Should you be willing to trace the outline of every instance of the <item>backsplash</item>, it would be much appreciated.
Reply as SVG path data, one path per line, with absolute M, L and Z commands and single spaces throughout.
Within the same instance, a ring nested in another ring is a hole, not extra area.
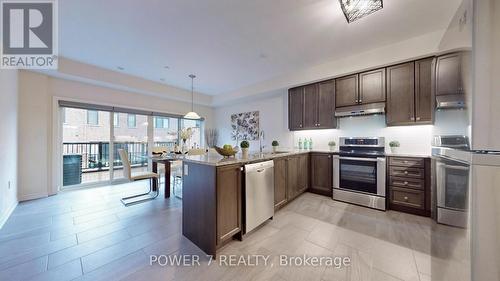
M 399 151 L 401 153 L 430 155 L 431 151 L 431 146 L 433 127 L 434 126 L 430 125 L 387 127 L 385 121 L 385 115 L 376 115 L 372 116 L 364 116 L 343 118 L 339 120 L 339 125 L 338 129 L 301 131 L 294 132 L 294 145 L 297 146 L 299 138 L 313 138 L 313 149 L 328 149 L 328 142 L 334 140 L 337 144 L 338 149 L 339 137 L 385 137 L 386 143 L 386 151 L 390 151 L 388 144 L 393 140 L 398 140 L 401 144 Z

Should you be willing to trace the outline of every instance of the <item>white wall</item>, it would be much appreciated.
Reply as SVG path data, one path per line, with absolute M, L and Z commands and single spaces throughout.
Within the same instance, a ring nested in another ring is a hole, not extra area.
M 0 129 L 0 228 L 1 228 L 17 204 L 17 168 L 18 162 L 17 158 L 18 138 L 18 70 L 0 70 L 0 118 L 1 122 Z
M 34 72 L 20 71 L 19 84 L 19 148 L 19 163 L 22 163 L 22 167 L 19 171 L 19 197 L 20 201 L 43 197 L 54 193 L 60 180 L 60 175 L 57 167 L 60 161 L 57 149 L 59 143 L 56 137 L 59 129 L 57 105 L 57 98 L 99 104 L 125 107 L 178 114 L 185 114 L 190 108 L 190 103 L 152 96 L 139 94 L 80 82 L 61 79 Z M 206 118 L 206 126 L 211 128 L 213 117 L 213 108 L 197 105 L 196 109 L 199 114 Z

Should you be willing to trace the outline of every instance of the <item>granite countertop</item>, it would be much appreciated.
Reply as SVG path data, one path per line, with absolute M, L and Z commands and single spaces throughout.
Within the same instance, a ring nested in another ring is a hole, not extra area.
M 236 164 L 245 164 L 249 163 L 275 159 L 276 158 L 289 156 L 308 153 L 313 152 L 323 152 L 334 153 L 334 151 L 308 150 L 292 150 L 290 151 L 281 151 L 277 153 L 266 152 L 261 155 L 257 152 L 250 152 L 248 158 L 242 158 L 241 153 L 237 153 L 235 157 L 224 158 L 220 155 L 210 153 L 205 155 L 189 156 L 185 156 L 184 161 L 190 163 L 196 163 L 214 166 L 220 166 Z

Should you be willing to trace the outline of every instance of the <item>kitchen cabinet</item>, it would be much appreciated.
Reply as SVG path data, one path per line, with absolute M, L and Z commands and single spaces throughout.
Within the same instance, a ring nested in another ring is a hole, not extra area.
M 224 242 L 231 239 L 236 233 L 241 233 L 242 227 L 241 216 L 242 205 L 241 207 L 242 195 L 242 174 L 241 165 L 231 165 L 227 166 L 217 167 L 217 183 L 216 187 L 217 205 L 217 245 L 220 245 Z
M 359 93 L 358 104 L 364 104 L 380 102 L 386 102 L 386 68 L 370 71 L 359 74 Z
M 434 85 L 434 80 L 435 58 L 427 58 L 415 62 L 415 122 L 419 124 L 432 124 L 434 119 L 435 104 Z
M 303 129 L 303 124 L 304 102 L 304 87 L 298 87 L 289 90 L 289 130 L 299 130 Z
M 437 57 L 436 64 L 436 95 L 443 95 L 462 94 L 464 93 L 462 79 L 462 53 L 453 53 Z
M 414 80 L 415 63 L 413 62 L 392 66 L 387 68 L 387 110 L 386 117 L 387 125 L 391 126 L 394 125 L 407 125 L 414 124 L 415 120 L 414 113 L 415 108 L 414 103 L 415 92 L 414 85 L 415 78 Z
M 430 216 L 430 199 L 431 195 L 430 188 L 430 165 L 431 167 L 430 158 L 408 157 L 400 157 L 392 156 L 388 158 L 388 181 L 389 209 L 395 210 L 408 213 L 425 216 Z
M 291 156 L 286 158 L 287 168 L 287 181 L 286 185 L 287 191 L 287 201 L 290 202 L 308 189 L 309 181 L 309 154 L 300 154 Z
M 274 185 L 275 183 L 274 192 L 274 204 L 275 210 L 279 209 L 287 203 L 287 158 L 283 157 L 284 158 L 274 158 Z
M 319 194 L 324 195 L 331 197 L 332 195 L 332 187 L 333 167 L 332 158 L 331 154 L 325 153 L 312 153 L 310 157 L 311 159 L 311 167 L 310 171 L 311 183 L 309 191 Z
M 433 74 L 434 58 L 428 58 L 413 62 L 392 66 L 387 68 L 387 109 L 386 120 L 388 126 L 406 125 L 427 124 L 433 123 L 434 111 L 435 104 L 434 100 L 433 79 Z
M 303 193 L 309 188 L 309 185 L 310 157 L 308 153 L 306 154 L 302 154 L 298 155 L 299 162 L 297 174 L 298 174 L 298 176 L 297 195 L 299 195 Z
M 337 121 L 334 115 L 335 107 L 335 81 L 334 79 L 319 83 L 318 98 L 318 114 L 317 121 L 319 129 L 333 129 L 337 127 Z
M 303 122 L 303 126 L 305 129 L 310 128 L 316 128 L 318 125 L 317 119 L 318 117 L 318 93 L 319 91 L 317 83 L 305 86 L 304 87 L 304 105 Z
M 350 106 L 358 104 L 358 100 L 359 96 L 358 91 L 358 82 L 359 76 L 357 74 L 348 76 L 335 79 L 335 103 L 336 107 Z
M 312 84 L 295 88 L 289 90 L 289 129 L 292 130 L 319 129 L 329 129 L 336 128 L 337 123 L 334 117 L 335 101 L 335 80 L 330 80 L 324 82 Z

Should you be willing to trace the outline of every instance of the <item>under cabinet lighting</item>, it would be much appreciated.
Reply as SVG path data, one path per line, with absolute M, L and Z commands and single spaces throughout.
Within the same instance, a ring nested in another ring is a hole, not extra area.
M 383 0 L 340 0 L 341 7 L 344 13 L 348 23 L 350 23 L 361 18 L 373 13 L 383 8 Z

